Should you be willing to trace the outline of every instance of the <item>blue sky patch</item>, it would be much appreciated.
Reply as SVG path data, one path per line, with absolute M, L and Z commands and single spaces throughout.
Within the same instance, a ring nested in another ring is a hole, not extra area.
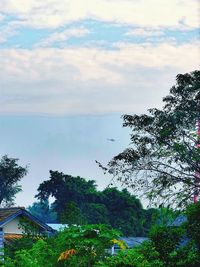
M 31 49 L 36 46 L 40 46 L 40 43 L 51 36 L 56 33 L 61 33 L 69 29 L 82 28 L 89 30 L 89 33 L 82 36 L 71 36 L 66 40 L 60 41 L 60 40 L 52 42 L 49 46 L 54 47 L 60 48 L 68 46 L 80 47 L 82 46 L 86 47 L 95 46 L 109 49 L 114 48 L 116 43 L 123 42 L 137 44 L 142 44 L 147 42 L 153 44 L 165 42 L 175 42 L 179 44 L 190 42 L 198 39 L 199 33 L 197 29 L 191 30 L 180 30 L 160 29 L 161 34 L 160 35 L 156 33 L 156 30 L 152 29 L 139 28 L 121 24 L 106 23 L 94 20 L 85 20 L 74 23 L 68 24 L 67 26 L 52 30 L 43 29 L 39 29 L 24 27 L 14 29 L 15 33 L 7 36 L 7 41 L 0 44 L 0 48 L 7 48 L 16 47 L 28 49 Z M 9 17 L 0 24 L 1 30 L 8 26 L 11 21 L 17 19 L 14 17 Z M 143 34 L 134 34 L 139 29 L 147 32 L 147 35 Z M 134 32 L 133 34 L 129 34 L 129 32 Z M 10 29 L 12 30 L 12 26 Z

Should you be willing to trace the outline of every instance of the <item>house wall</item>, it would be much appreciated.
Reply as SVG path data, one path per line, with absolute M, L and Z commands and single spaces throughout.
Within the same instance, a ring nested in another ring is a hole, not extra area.
M 6 224 L 3 228 L 3 230 L 4 234 L 8 233 L 21 234 L 23 233 L 23 230 L 21 229 L 19 229 L 19 225 L 20 223 L 19 218 L 16 218 L 12 220 Z

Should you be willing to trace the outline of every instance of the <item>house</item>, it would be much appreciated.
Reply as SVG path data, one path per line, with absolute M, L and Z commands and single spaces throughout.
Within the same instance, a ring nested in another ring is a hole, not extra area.
M 30 225 L 33 229 L 37 229 L 37 233 L 42 235 L 43 234 L 47 235 L 48 236 L 52 235 L 55 231 L 49 226 L 34 216 L 22 207 L 17 207 L 13 208 L 0 208 L 0 248 L 3 248 L 5 242 L 8 242 L 14 239 L 21 238 L 23 235 L 25 231 L 24 225 Z

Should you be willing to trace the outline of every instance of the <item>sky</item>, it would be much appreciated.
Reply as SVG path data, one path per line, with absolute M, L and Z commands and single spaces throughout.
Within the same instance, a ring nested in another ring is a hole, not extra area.
M 19 164 L 28 165 L 29 172 L 21 184 L 24 191 L 16 197 L 16 205 L 26 206 L 32 203 L 37 192 L 37 188 L 42 181 L 48 179 L 50 169 L 64 172 L 64 173 L 96 180 L 98 188 L 102 189 L 109 184 L 111 177 L 105 177 L 96 164 L 95 160 L 105 163 L 129 144 L 129 130 L 122 128 L 122 114 L 145 113 L 150 107 L 162 107 L 162 98 L 167 95 L 170 88 L 175 82 L 176 74 L 189 72 L 199 68 L 200 57 L 199 44 L 200 7 L 197 0 L 61 0 L 0 0 L 0 134 L 1 138 L 0 155 L 7 154 L 11 157 L 19 158 Z M 115 142 L 108 140 L 115 138 Z

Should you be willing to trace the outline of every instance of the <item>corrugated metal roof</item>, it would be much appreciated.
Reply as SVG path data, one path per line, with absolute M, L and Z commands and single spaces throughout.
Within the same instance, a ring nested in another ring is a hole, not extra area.
M 0 208 L 0 223 L 4 221 L 8 218 L 14 215 L 19 212 L 23 209 L 25 209 L 20 207 L 16 207 L 14 208 Z
M 68 228 L 68 224 L 60 224 L 56 223 L 58 224 L 54 223 L 54 224 L 51 223 L 46 224 L 51 227 L 53 229 L 57 231 L 61 231 L 65 229 L 66 228 Z
M 177 217 L 172 223 L 168 224 L 168 226 L 174 226 L 178 227 L 182 225 L 183 223 L 187 222 L 187 217 L 183 215 L 181 215 Z

